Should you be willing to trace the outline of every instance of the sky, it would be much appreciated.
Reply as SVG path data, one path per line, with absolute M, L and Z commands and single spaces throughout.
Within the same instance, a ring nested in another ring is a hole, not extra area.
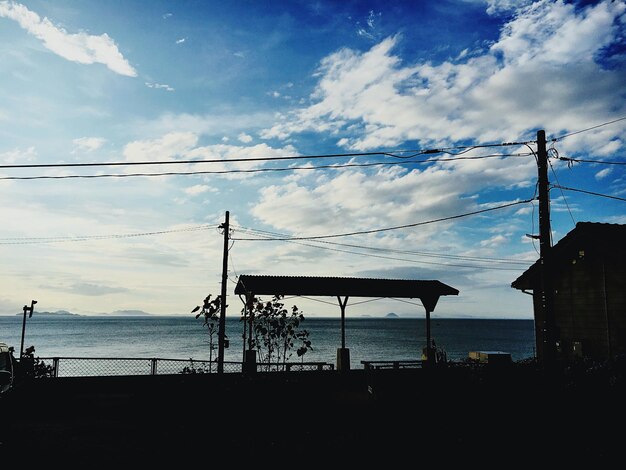
M 514 1 L 510 0 L 372 1 L 124 1 L 68 0 L 0 1 L 0 9 L 0 314 L 17 314 L 34 298 L 40 311 L 68 310 L 83 315 L 137 309 L 159 315 L 186 315 L 208 295 L 220 293 L 224 239 L 220 227 L 228 210 L 231 224 L 228 261 L 228 315 L 238 315 L 242 305 L 233 288 L 240 274 L 330 276 L 438 280 L 459 290 L 459 295 L 440 298 L 434 317 L 532 318 L 532 298 L 510 286 L 538 257 L 538 214 L 537 197 L 536 131 L 546 130 L 550 161 L 550 197 L 552 237 L 555 244 L 579 222 L 626 223 L 625 200 L 626 78 L 625 1 Z M 377 315 L 424 316 L 418 300 L 350 298 L 346 316 Z M 287 298 L 308 316 L 339 316 L 336 298 Z M 79 167 L 50 165 L 115 162 L 141 164 Z M 366 232 L 329 238 L 305 238 Z M 175 175 L 132 176 L 167 172 Z

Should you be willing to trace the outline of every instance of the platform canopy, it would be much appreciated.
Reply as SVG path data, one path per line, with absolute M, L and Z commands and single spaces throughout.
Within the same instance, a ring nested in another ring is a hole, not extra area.
M 350 368 L 349 351 L 346 347 L 345 324 L 345 310 L 349 297 L 394 298 L 406 298 L 419 299 L 426 312 L 426 341 L 428 353 L 428 361 L 432 360 L 431 347 L 430 314 L 434 309 L 440 297 L 446 295 L 458 295 L 459 291 L 437 280 L 408 280 L 365 278 L 339 277 L 287 276 L 252 275 L 240 275 L 234 294 L 246 295 L 246 303 L 258 295 L 320 296 L 330 296 L 337 297 L 341 311 L 341 347 L 338 351 L 337 360 L 337 369 L 342 370 Z
M 257 275 L 240 275 L 234 294 L 271 295 L 315 296 L 363 297 L 412 298 L 420 299 L 425 309 L 431 313 L 434 309 L 440 296 L 453 295 L 458 295 L 459 291 L 437 280 L 407 280 L 345 277 L 282 276 Z

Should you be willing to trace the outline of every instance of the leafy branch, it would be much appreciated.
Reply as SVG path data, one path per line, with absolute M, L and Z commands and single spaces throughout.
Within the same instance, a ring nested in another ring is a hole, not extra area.
M 275 295 L 271 301 L 265 302 L 255 297 L 251 304 L 251 318 L 253 318 L 253 329 L 252 346 L 258 351 L 260 363 L 265 364 L 268 370 L 273 364 L 284 369 L 286 363 L 295 350 L 298 357 L 303 358 L 307 351 L 312 348 L 308 330 L 301 329 L 301 324 L 305 319 L 304 314 L 294 305 L 289 311 L 284 305 L 281 295 Z
M 197 319 L 203 316 L 203 326 L 207 327 L 209 338 L 209 372 L 211 372 L 213 359 L 213 352 L 217 347 L 214 340 L 215 335 L 218 334 L 222 300 L 220 294 L 211 301 L 212 294 L 209 294 L 203 301 L 202 306 L 196 306 L 190 313 L 194 313 L 198 312 L 195 317 Z

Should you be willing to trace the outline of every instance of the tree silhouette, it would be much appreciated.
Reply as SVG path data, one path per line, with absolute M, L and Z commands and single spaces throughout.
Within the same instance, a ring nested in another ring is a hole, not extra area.
M 260 364 L 265 364 L 268 371 L 274 363 L 277 369 L 285 369 L 286 362 L 292 356 L 294 348 L 298 357 L 303 358 L 308 350 L 312 349 L 308 331 L 301 328 L 301 324 L 305 319 L 303 313 L 294 305 L 290 311 L 283 306 L 282 295 L 274 295 L 271 301 L 265 302 L 255 297 L 252 301 L 251 310 L 253 321 L 253 329 L 252 346 L 258 351 Z
M 213 300 L 211 300 L 212 294 L 209 294 L 203 301 L 202 306 L 196 306 L 190 313 L 200 312 L 195 315 L 196 319 L 203 317 L 203 326 L 207 327 L 209 338 L 209 372 L 212 372 L 213 352 L 217 347 L 215 344 L 214 337 L 218 332 L 221 307 L 221 295 L 216 296 Z

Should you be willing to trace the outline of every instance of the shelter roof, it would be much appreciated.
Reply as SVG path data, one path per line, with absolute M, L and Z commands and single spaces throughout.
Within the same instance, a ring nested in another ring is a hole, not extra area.
M 445 295 L 458 295 L 458 290 L 437 280 L 386 279 L 342 277 L 286 276 L 252 275 L 240 275 L 234 294 L 273 295 L 335 296 L 364 297 L 413 298 L 419 298 L 428 310 L 433 310 L 438 298 Z

